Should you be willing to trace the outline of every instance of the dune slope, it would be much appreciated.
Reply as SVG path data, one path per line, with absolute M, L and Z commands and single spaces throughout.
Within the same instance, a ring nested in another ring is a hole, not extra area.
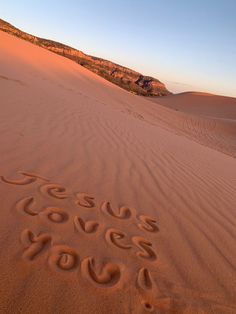
M 185 113 L 179 113 L 124 91 L 69 60 L 0 31 L 0 139 L 0 188 L 1 210 L 0 235 L 1 254 L 0 313 L 112 313 L 116 314 L 141 313 L 210 313 L 227 314 L 236 312 L 236 253 L 235 249 L 236 231 L 236 159 L 219 151 L 220 144 L 212 139 L 202 140 L 198 132 L 188 132 L 179 125 L 187 125 L 194 130 L 196 120 L 186 118 Z M 227 137 L 224 149 L 234 152 L 231 140 Z
M 186 92 L 174 95 L 171 95 L 161 99 L 156 97 L 150 98 L 149 99 L 167 107 L 183 112 L 187 113 L 194 114 L 201 116 L 214 118 L 225 119 L 236 120 L 236 98 L 216 95 L 212 94 L 196 92 Z
M 236 157 L 236 99 L 231 97 L 219 96 L 210 94 L 195 92 L 187 92 L 181 94 L 171 95 L 161 99 L 159 98 L 147 98 L 157 105 L 158 105 L 157 110 L 159 118 L 164 124 L 181 134 L 195 141 L 204 145 L 220 151 L 231 156 Z M 158 106 L 161 105 L 162 109 Z
M 23 32 L 12 25 L 1 19 L 0 20 L 0 30 L 12 35 L 16 36 L 27 41 L 44 48 L 55 53 L 63 56 L 72 60 L 109 81 L 137 95 L 150 96 L 163 96 L 171 94 L 167 89 L 165 85 L 157 79 L 149 76 L 146 76 L 133 70 L 104 59 L 88 55 L 81 51 L 61 43 L 39 37 Z

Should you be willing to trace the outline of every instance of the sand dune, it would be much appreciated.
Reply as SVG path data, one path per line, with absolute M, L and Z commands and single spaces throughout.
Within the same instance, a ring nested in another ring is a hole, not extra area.
M 194 92 L 186 92 L 178 94 L 160 98 L 149 98 L 149 99 L 165 106 L 182 112 L 215 118 L 227 119 L 234 120 L 236 119 L 236 98 L 215 95 L 206 93 Z
M 236 162 L 235 157 L 234 120 L 228 122 L 228 117 L 200 117 L 194 113 L 178 112 L 124 91 L 69 60 L 4 33 L 0 32 L 0 132 L 1 136 L 0 155 L 0 186 L 1 208 L 0 236 L 1 252 L 0 313 L 113 313 L 118 314 L 139 313 L 213 313 L 223 314 L 236 313 L 236 253 L 235 249 L 236 231 Z
M 160 120 L 171 129 L 197 142 L 230 155 L 236 157 L 236 99 L 229 97 L 219 96 L 203 93 L 190 92 L 159 98 L 147 98 L 158 105 L 162 105 L 162 109 L 158 106 L 155 112 Z

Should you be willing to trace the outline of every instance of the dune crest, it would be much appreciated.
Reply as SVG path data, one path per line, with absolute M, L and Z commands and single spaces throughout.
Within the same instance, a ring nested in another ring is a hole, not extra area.
M 146 76 L 133 70 L 110 61 L 100 58 L 88 55 L 81 51 L 61 43 L 50 40 L 37 37 L 24 32 L 16 28 L 12 25 L 0 19 L 0 30 L 25 40 L 60 55 L 72 60 L 109 81 L 135 94 L 146 96 L 163 96 L 171 94 L 163 83 L 157 79 L 149 76 Z

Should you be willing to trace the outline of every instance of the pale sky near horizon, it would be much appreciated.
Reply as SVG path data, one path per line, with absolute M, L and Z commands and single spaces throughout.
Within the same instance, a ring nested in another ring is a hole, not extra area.
M 236 0 L 200 0 L 196 1 L 190 0 L 167 0 L 163 1 L 155 0 L 96 0 L 20 0 L 10 0 L 6 1 L 0 0 L 0 18 L 27 32 L 38 36 L 55 40 L 67 44 L 88 54 L 107 59 L 140 72 L 157 78 L 164 82 L 171 91 L 178 92 L 189 90 L 209 92 L 236 97 Z

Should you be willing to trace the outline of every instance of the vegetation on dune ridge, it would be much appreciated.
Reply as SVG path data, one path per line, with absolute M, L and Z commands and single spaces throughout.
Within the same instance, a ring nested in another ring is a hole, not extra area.
M 24 32 L 18 29 L 1 19 L 0 20 L 0 30 L 16 36 L 46 49 L 70 59 L 100 76 L 126 90 L 135 94 L 145 96 L 165 96 L 171 94 L 162 82 L 152 77 L 142 75 L 142 74 L 107 60 L 87 55 L 81 51 L 68 46 L 61 43 L 50 40 L 37 37 Z

